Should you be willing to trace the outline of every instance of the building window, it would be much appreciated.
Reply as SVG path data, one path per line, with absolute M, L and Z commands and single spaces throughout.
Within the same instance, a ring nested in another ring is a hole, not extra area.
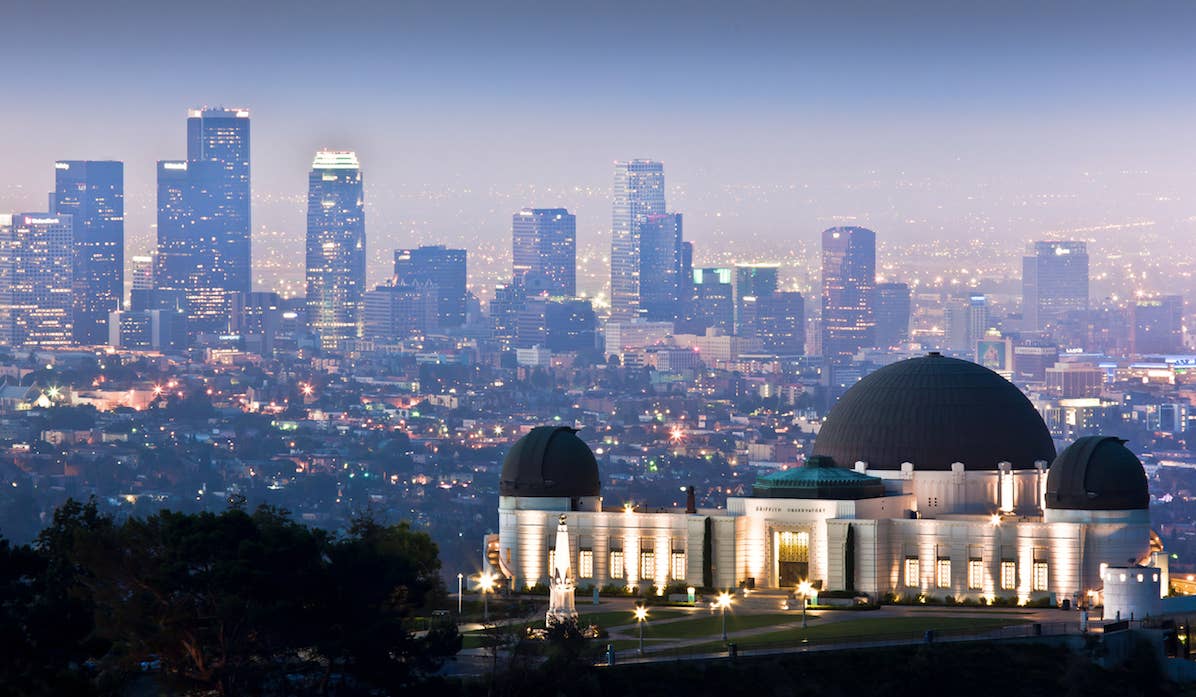
M 656 573 L 655 556 L 654 551 L 642 551 L 640 557 L 640 570 L 641 568 L 640 578 L 647 580 L 651 580 L 655 579 Z
M 906 557 L 904 564 L 904 585 L 907 587 L 916 588 L 920 586 L 920 568 L 919 559 L 915 557 Z
M 1016 561 L 1005 560 L 1001 562 L 1000 569 L 1000 584 L 1002 590 L 1012 590 L 1016 588 Z
M 1049 578 L 1048 567 L 1048 563 L 1044 561 L 1037 561 L 1033 563 L 1032 588 L 1035 591 L 1044 591 L 1048 590 Z
M 624 553 L 621 551 L 612 551 L 610 554 L 610 578 L 615 579 L 622 579 L 624 576 Z
M 593 550 L 581 550 L 579 553 L 579 578 L 593 578 Z
M 940 588 L 949 588 L 951 585 L 951 559 L 939 558 L 936 564 L 936 585 Z
M 983 588 L 984 575 L 983 560 L 974 558 L 969 560 L 968 567 L 968 588 L 972 590 L 978 590 Z
M 671 577 L 675 580 L 684 580 L 686 576 L 686 556 L 684 552 L 676 551 L 672 553 L 672 570 Z

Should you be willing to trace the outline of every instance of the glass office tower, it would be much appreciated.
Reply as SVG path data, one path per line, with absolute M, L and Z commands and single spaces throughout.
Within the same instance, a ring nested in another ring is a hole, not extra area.
M 837 361 L 851 358 L 859 349 L 874 345 L 874 338 L 875 232 L 861 227 L 837 227 L 825 230 L 822 235 L 822 349 L 824 357 Z
M 649 160 L 616 161 L 614 168 L 613 205 L 611 252 L 611 319 L 618 320 L 634 319 L 642 316 L 640 285 L 641 273 L 641 227 L 650 216 L 666 214 L 663 163 Z
M 124 275 L 124 216 L 123 163 L 116 161 L 61 160 L 55 163 L 55 189 L 51 213 L 70 216 L 73 220 L 74 250 L 72 303 L 73 307 L 73 338 L 76 344 L 104 345 L 108 340 L 108 315 L 122 306 Z
M 512 224 L 512 245 L 513 281 L 521 284 L 527 276 L 532 275 L 539 277 L 537 284 L 553 297 L 572 297 L 576 295 L 576 217 L 564 208 L 544 209 L 533 209 L 525 208 L 514 214 Z
M 365 290 L 366 247 L 362 175 L 356 154 L 352 152 L 319 151 L 315 156 L 309 176 L 306 249 L 306 295 L 310 325 L 324 351 L 336 351 L 342 341 L 361 337 L 363 325 L 363 294 Z
M 187 122 L 187 159 L 158 162 L 158 254 L 155 288 L 180 292 L 185 296 L 188 333 L 192 338 L 200 334 L 220 334 L 236 330 L 240 307 L 251 288 L 250 157 L 249 112 L 243 109 L 204 108 L 190 111 Z

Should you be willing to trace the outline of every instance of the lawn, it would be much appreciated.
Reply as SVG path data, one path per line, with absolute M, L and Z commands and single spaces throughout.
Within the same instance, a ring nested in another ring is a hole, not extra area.
M 692 620 L 674 622 L 654 626 L 650 619 L 645 628 L 645 638 L 688 639 L 722 635 L 722 618 L 720 613 L 700 615 Z M 775 625 L 800 622 L 800 613 L 740 614 L 729 612 L 726 619 L 727 631 L 730 633 Z
M 775 631 L 732 640 L 743 650 L 788 646 L 803 643 L 813 644 L 855 639 L 862 641 L 910 638 L 920 638 L 928 629 L 948 634 L 958 634 L 1020 624 L 1028 624 L 1030 620 L 1013 617 L 958 617 L 926 615 L 913 617 L 871 618 L 828 623 L 810 627 L 804 630 L 797 628 Z M 725 645 L 720 640 L 695 646 L 684 646 L 685 652 L 718 651 Z
M 583 626 L 594 624 L 604 628 L 626 625 L 634 625 L 636 621 L 631 610 L 622 611 L 607 611 L 587 613 L 579 611 L 579 623 Z M 668 619 L 680 617 L 691 614 L 681 610 L 660 609 L 649 607 L 649 623 L 655 619 Z

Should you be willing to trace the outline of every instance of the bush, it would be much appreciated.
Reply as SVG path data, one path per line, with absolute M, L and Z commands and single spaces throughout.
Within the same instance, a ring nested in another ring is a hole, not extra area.
M 521 592 L 526 595 L 531 595 L 544 596 L 549 595 L 550 590 L 548 585 L 539 582 L 532 586 L 526 588 Z

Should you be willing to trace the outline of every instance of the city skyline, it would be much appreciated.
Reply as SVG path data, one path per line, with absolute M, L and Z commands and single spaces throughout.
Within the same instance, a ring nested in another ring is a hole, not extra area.
M 687 214 L 687 238 L 703 243 L 815 241 L 819 229 L 848 222 L 882 230 L 894 241 L 985 237 L 1024 242 L 1054 231 L 1146 224 L 1093 235 L 1192 234 L 1192 209 L 1185 199 L 1196 142 L 1180 115 L 1188 111 L 1184 79 L 1194 61 L 1186 42 L 1171 39 L 1194 10 L 1176 3 L 1157 3 L 1153 12 L 1130 13 L 1110 5 L 1040 8 L 1024 5 L 1021 13 L 920 2 L 901 15 L 855 5 L 838 11 L 746 3 L 733 23 L 713 6 L 691 14 L 650 5 L 637 14 L 644 28 L 685 26 L 693 45 L 667 32 L 633 81 L 618 80 L 616 69 L 632 59 L 634 39 L 616 29 L 620 7 L 592 10 L 553 62 L 529 47 L 495 45 L 494 33 L 464 45 L 452 35 L 487 22 L 536 28 L 549 24 L 532 5 L 468 12 L 359 3 L 344 19 L 362 36 L 358 46 L 315 64 L 295 47 L 316 41 L 328 10 L 307 7 L 278 28 L 268 23 L 268 11 L 257 8 L 209 39 L 226 51 L 205 62 L 193 46 L 171 47 L 183 74 L 172 80 L 150 60 L 179 10 L 145 14 L 137 3 L 102 13 L 85 6 L 54 21 L 64 39 L 96 29 L 111 37 L 107 80 L 80 79 L 82 94 L 94 108 L 81 126 L 68 121 L 71 108 L 45 108 L 45 128 L 35 129 L 16 115 L 0 117 L 0 143 L 13 167 L 0 174 L 0 210 L 41 210 L 47 162 L 66 157 L 125 162 L 129 254 L 144 254 L 152 237 L 154 161 L 177 153 L 177 119 L 186 109 L 205 104 L 246 105 L 255 116 L 254 238 L 268 245 L 272 234 L 303 236 L 304 173 L 310 153 L 321 148 L 355 149 L 373 164 L 365 198 L 382 249 L 445 241 L 502 242 L 506 216 L 525 206 L 566 208 L 578 216 L 579 247 L 609 235 L 608 162 L 629 157 L 649 157 L 669 163 L 671 208 Z M 45 11 L 21 6 L 11 16 L 14 39 L 0 53 L 24 68 L 13 75 L 14 89 L 36 89 L 64 61 L 81 62 L 80 50 L 65 40 L 54 54 L 32 62 L 22 50 Z M 516 98 L 518 87 L 538 81 L 567 84 L 572 99 L 548 103 Z M 320 78 L 326 98 L 313 104 L 299 75 Z M 590 60 L 599 50 L 614 49 L 615 65 L 596 70 Z M 114 77 L 137 82 L 119 93 L 98 88 Z M 460 107 L 475 97 L 499 107 L 481 113 Z M 628 103 L 652 105 L 629 118 L 614 116 Z M 335 79 L 348 64 L 363 66 L 361 77 Z M 850 58 L 835 48 L 841 36 L 853 36 Z M 406 40 L 379 44 L 382 26 Z M 386 70 L 384 89 L 361 98 Z M 51 107 L 77 97 L 40 96 Z M 385 268 L 385 258 L 376 256 L 370 269 Z M 565 42 L 549 32 L 549 48 Z

